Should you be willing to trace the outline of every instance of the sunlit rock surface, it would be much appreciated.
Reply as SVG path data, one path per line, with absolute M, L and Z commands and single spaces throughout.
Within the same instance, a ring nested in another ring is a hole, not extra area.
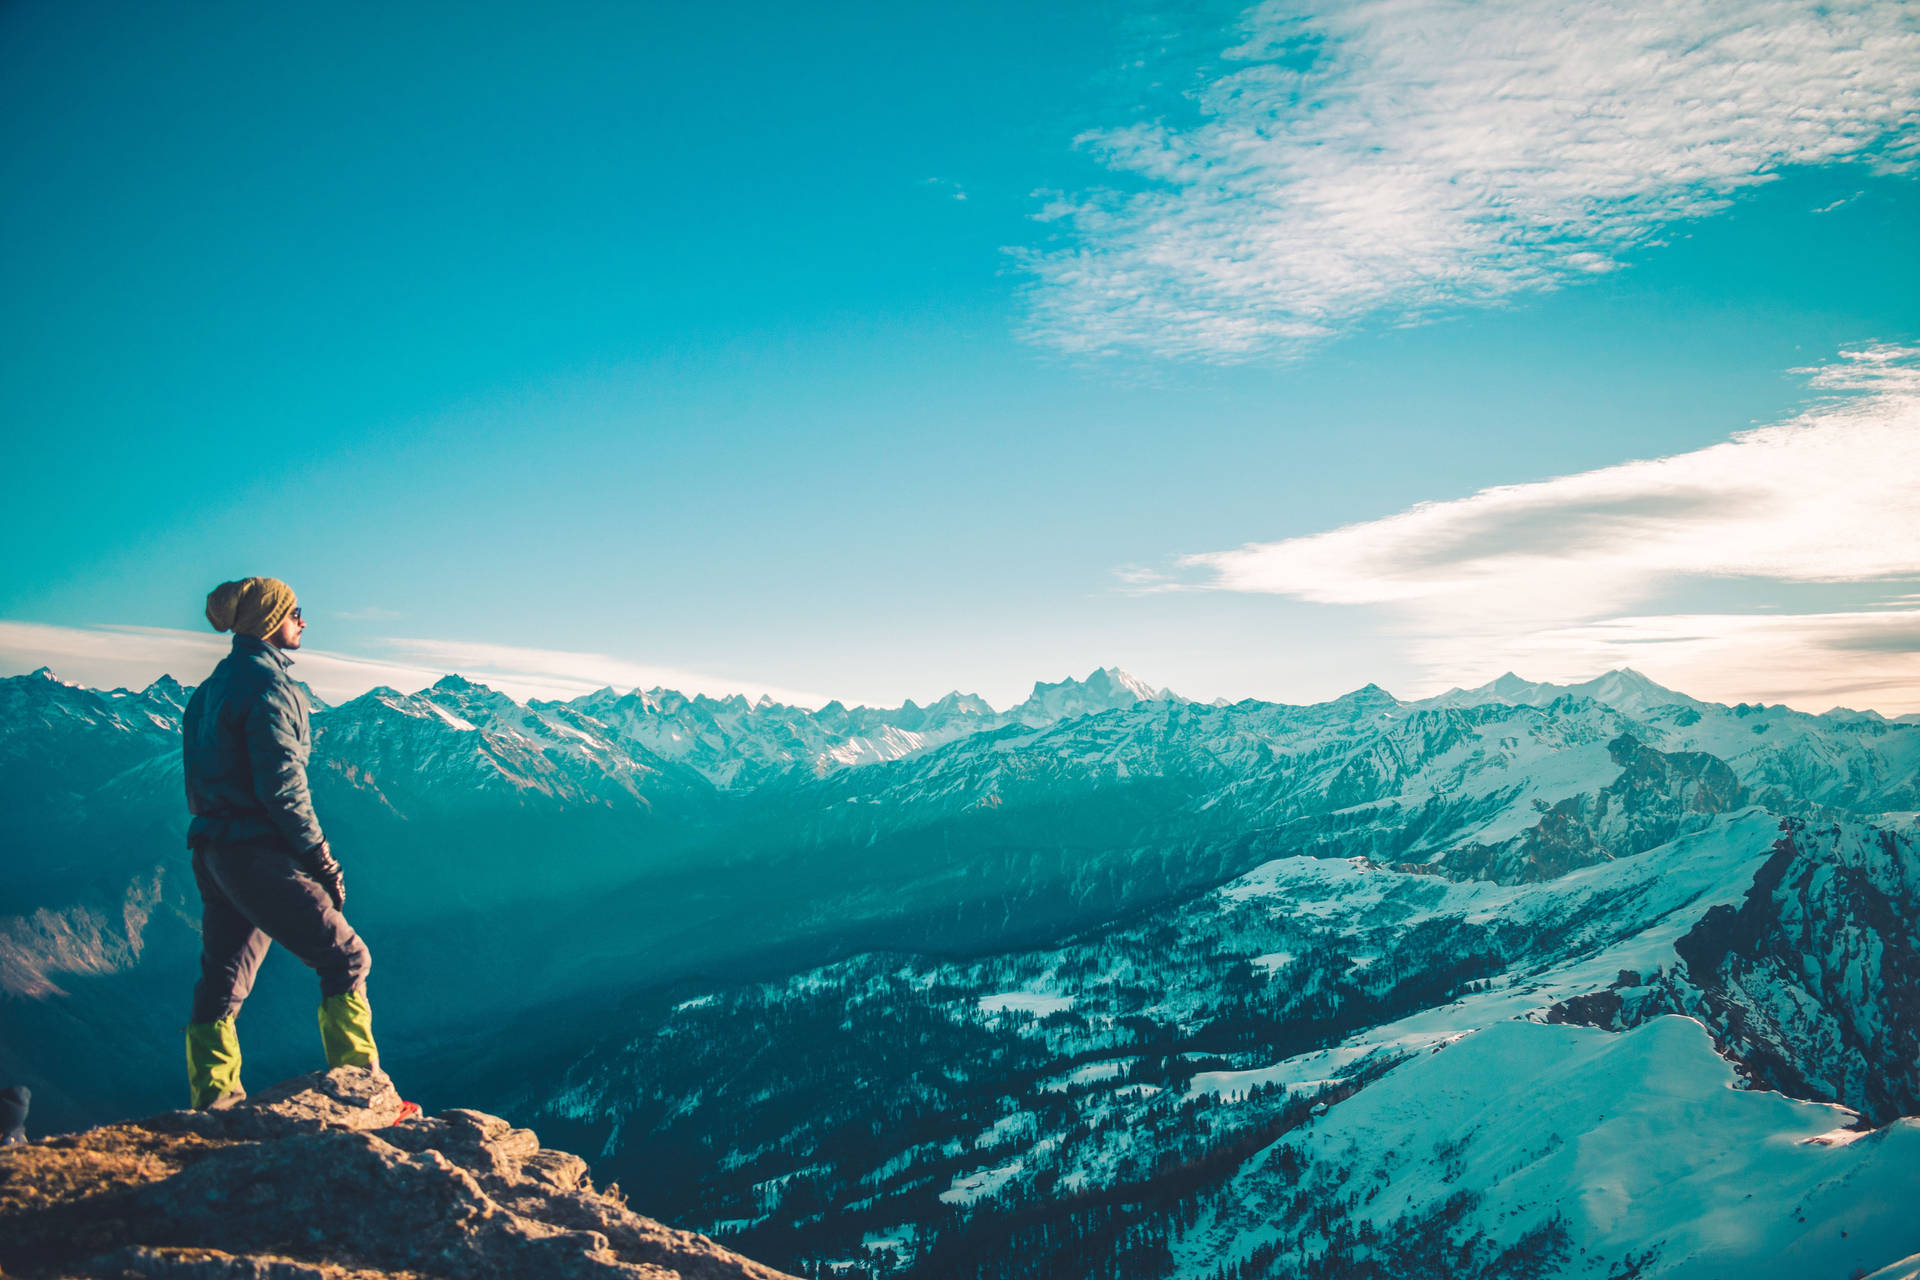
M 695 1236 L 630 1213 L 617 1193 L 596 1192 L 581 1158 L 541 1147 L 535 1134 L 483 1113 L 457 1109 L 396 1124 L 402 1101 L 383 1074 L 344 1068 L 297 1078 L 221 1112 L 175 1112 L 0 1150 L 0 1270 L 27 1277 L 83 1275 L 148 1280 L 345 1280 L 362 1277 L 632 1278 L 636 1280 L 776 1280 L 781 1274 Z

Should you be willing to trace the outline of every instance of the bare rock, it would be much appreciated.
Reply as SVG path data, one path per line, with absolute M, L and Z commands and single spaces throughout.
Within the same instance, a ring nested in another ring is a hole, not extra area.
M 101 1280 L 390 1280 L 396 1273 L 372 1272 L 322 1263 L 310 1263 L 272 1255 L 236 1256 L 216 1250 L 151 1248 L 142 1246 L 124 1249 L 92 1261 L 88 1274 Z
M 224 1111 L 175 1113 L 0 1151 L 0 1268 L 26 1276 L 80 1274 L 141 1280 L 349 1280 L 378 1276 L 564 1280 L 630 1277 L 634 1280 L 775 1280 L 781 1274 L 734 1254 L 701 1236 L 667 1228 L 592 1190 L 584 1162 L 572 1154 L 542 1149 L 535 1134 L 483 1113 L 458 1109 L 396 1125 L 401 1103 L 383 1074 L 344 1067 L 289 1081 Z
M 370 1130 L 388 1127 L 398 1118 L 403 1102 L 387 1075 L 379 1071 L 345 1067 L 296 1077 L 221 1110 L 169 1112 L 141 1122 L 141 1127 L 156 1131 L 196 1133 L 205 1137 L 249 1141 L 263 1141 L 330 1130 Z

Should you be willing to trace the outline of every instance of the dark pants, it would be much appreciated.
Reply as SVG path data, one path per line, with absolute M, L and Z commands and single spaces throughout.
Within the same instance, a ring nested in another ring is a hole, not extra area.
M 208 845 L 193 850 L 193 867 L 203 902 L 203 943 L 200 980 L 195 985 L 191 1022 L 212 1022 L 237 1015 L 271 943 L 279 943 L 319 975 L 322 998 L 363 989 L 372 961 L 367 947 L 334 904 L 326 891 L 301 868 L 291 853 L 265 845 Z

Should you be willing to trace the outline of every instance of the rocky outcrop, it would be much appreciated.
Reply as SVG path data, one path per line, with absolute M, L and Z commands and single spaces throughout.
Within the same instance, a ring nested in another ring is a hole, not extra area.
M 453 1110 L 396 1124 L 402 1101 L 384 1076 L 352 1067 L 298 1078 L 222 1111 L 172 1113 L 0 1150 L 0 1271 L 26 1277 L 82 1276 L 135 1280 L 349 1280 L 371 1277 L 523 1280 L 776 1280 L 783 1274 L 740 1257 L 695 1234 L 674 1230 L 629 1211 L 616 1190 L 594 1191 L 580 1157 L 542 1148 L 533 1133 L 476 1111 Z
M 1559 1003 L 1546 1018 L 1622 1031 L 1668 1013 L 1682 1013 L 1707 1024 L 1724 1050 L 1760 1086 L 1803 1099 L 1841 1103 L 1879 1125 L 1920 1110 L 1920 918 L 1920 850 L 1911 834 L 1860 822 L 1819 826 L 1788 820 L 1742 903 L 1714 907 L 1674 945 L 1679 964 L 1645 980 L 1626 972 L 1610 989 Z
M 1606 744 L 1609 758 L 1621 771 L 1612 782 L 1591 792 L 1577 792 L 1551 804 L 1540 804 L 1538 821 L 1518 837 L 1498 844 L 1464 843 L 1432 864 L 1455 877 L 1488 878 L 1504 883 L 1535 883 L 1555 879 L 1577 869 L 1617 858 L 1634 856 L 1709 825 L 1715 815 L 1736 811 L 1746 803 L 1745 791 L 1733 771 L 1722 761 L 1702 752 L 1663 752 L 1649 747 L 1630 734 L 1621 734 Z

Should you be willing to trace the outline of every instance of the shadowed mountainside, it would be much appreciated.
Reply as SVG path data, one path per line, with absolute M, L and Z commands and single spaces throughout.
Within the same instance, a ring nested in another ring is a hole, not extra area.
M 464 1101 L 528 1116 L 626 1187 L 638 1207 L 806 1275 L 859 1267 L 913 1277 L 1208 1279 L 1216 1253 L 1244 1274 L 1405 1276 L 1392 1259 L 1463 1249 L 1504 1279 L 1570 1248 L 1640 1266 L 1654 1246 L 1542 1208 L 1586 1193 L 1548 1145 L 1510 1154 L 1436 1133 L 1392 1139 L 1422 1192 L 1385 1217 L 1361 1202 L 1272 1198 L 1277 1216 L 1236 1217 L 1243 1175 L 1354 1168 L 1338 1146 L 1288 1140 L 1299 1161 L 1262 1152 L 1417 1077 L 1426 1052 L 1513 1022 L 1597 1022 L 1602 1047 L 1678 1011 L 1706 1037 L 1639 1036 L 1649 1073 L 1700 1084 L 1672 1150 L 1719 1140 L 1702 1042 L 1815 1109 L 1841 1102 L 1867 1123 L 1913 1112 L 1915 846 L 1920 729 L 1873 715 L 1699 703 L 1624 671 L 1580 687 L 1496 685 L 1409 704 L 1373 686 L 1315 706 L 1191 703 L 1112 676 L 1043 687 L 1014 715 L 958 698 L 884 714 L 637 694 L 525 705 L 453 677 L 412 696 L 383 691 L 315 713 L 315 791 L 371 944 L 386 1063 L 429 1108 Z M 19 876 L 0 904 L 0 1073 L 33 1085 L 40 1124 L 59 1128 L 171 1105 L 178 1082 L 178 1018 L 196 935 L 178 839 L 177 694 L 79 691 L 43 676 L 0 682 L 0 762 L 20 761 Z M 312 1041 L 310 976 L 283 962 L 264 973 L 245 1026 L 254 1079 L 293 1075 Z M 1852 1220 L 1912 1190 L 1904 1137 L 1851 1198 L 1807 1200 L 1803 1162 L 1767 1166 L 1783 1211 L 1866 1248 Z M 1451 1172 L 1476 1150 L 1493 1171 L 1534 1159 L 1541 1197 L 1509 1205 Z M 1575 1147 L 1626 1112 L 1631 1090 L 1555 1131 Z M 1476 1106 L 1511 1110 L 1525 1081 L 1491 1078 Z M 1869 1242 L 1862 1263 L 1920 1248 L 1904 1236 Z M 1660 1247 L 1683 1275 L 1693 1248 L 1677 1235 Z M 1429 1242 L 1388 1257 L 1379 1241 L 1410 1232 Z M 36 741 L 61 767 L 33 775 Z

